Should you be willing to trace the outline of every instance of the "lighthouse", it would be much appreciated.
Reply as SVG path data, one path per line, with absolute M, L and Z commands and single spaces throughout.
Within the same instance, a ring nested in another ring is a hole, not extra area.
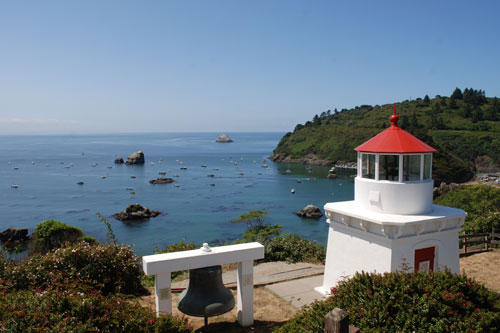
M 341 280 L 361 271 L 381 273 L 399 270 L 424 271 L 432 271 L 448 269 L 454 273 L 459 273 L 459 255 L 458 234 L 464 222 L 466 214 L 463 210 L 433 204 L 432 156 L 436 150 L 398 126 L 398 117 L 394 104 L 394 113 L 390 118 L 391 126 L 354 149 L 357 151 L 357 174 L 355 178 L 355 191 L 354 200 L 350 201 L 327 203 L 324 208 L 329 226 L 329 231 L 323 285 L 315 289 L 325 295 Z

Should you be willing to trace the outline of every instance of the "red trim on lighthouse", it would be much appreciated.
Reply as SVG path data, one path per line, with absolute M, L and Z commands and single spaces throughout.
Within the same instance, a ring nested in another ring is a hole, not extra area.
M 436 150 L 401 128 L 397 125 L 399 118 L 396 112 L 396 107 L 394 103 L 394 111 L 390 118 L 391 126 L 385 130 L 369 140 L 354 149 L 359 152 L 378 153 L 396 153 L 400 154 L 409 153 L 431 153 L 436 151 Z

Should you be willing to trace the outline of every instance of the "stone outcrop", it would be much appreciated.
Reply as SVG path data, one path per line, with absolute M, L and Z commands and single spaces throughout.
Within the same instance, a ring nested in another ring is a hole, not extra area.
M 218 138 L 217 137 L 216 142 L 223 143 L 229 143 L 234 141 L 230 138 L 230 137 L 225 134 L 220 134 Z
M 311 153 L 308 154 L 304 157 L 295 159 L 290 156 L 283 153 L 279 153 L 269 157 L 270 160 L 274 162 L 288 163 L 299 164 L 307 164 L 323 166 L 330 166 L 334 165 L 334 162 L 329 160 L 325 160 L 318 158 L 315 154 Z
M 162 177 L 158 177 L 160 178 L 154 179 L 149 181 L 150 184 L 166 184 L 174 182 L 174 179 L 170 178 Z
M 13 241 L 23 241 L 28 240 L 28 229 L 23 229 L 9 228 L 4 231 L 0 233 L 0 242 L 5 243 Z
M 323 214 L 319 208 L 315 206 L 311 205 L 307 205 L 307 206 L 301 209 L 302 210 L 296 213 L 299 217 L 308 218 L 317 219 L 323 216 Z
M 145 163 L 145 159 L 144 154 L 142 151 L 137 151 L 129 156 L 126 162 L 127 165 L 138 164 L 143 164 Z
M 115 158 L 114 163 L 117 164 L 121 164 L 125 163 L 122 157 L 120 156 L 119 156 Z
M 161 214 L 161 212 L 156 210 L 152 210 L 139 204 L 133 204 L 129 206 L 123 211 L 115 214 L 112 216 L 121 221 L 134 220 L 148 220 L 152 217 L 155 217 Z

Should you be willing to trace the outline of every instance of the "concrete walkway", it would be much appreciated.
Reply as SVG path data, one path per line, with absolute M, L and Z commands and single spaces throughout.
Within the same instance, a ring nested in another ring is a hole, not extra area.
M 294 306 L 298 308 L 323 298 L 320 294 L 315 291 L 314 288 L 322 285 L 323 279 L 324 266 L 316 264 L 302 263 L 289 264 L 285 262 L 271 262 L 264 263 L 254 266 L 254 286 L 264 286 L 280 297 L 289 302 Z M 236 287 L 236 270 L 232 270 L 223 273 L 223 281 L 226 287 Z M 184 280 L 172 283 L 172 289 L 179 289 L 188 287 L 188 280 Z

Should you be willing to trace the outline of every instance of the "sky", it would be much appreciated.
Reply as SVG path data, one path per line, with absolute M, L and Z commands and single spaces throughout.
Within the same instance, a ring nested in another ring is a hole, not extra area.
M 292 131 L 295 126 L 326 110 L 349 108 L 362 104 L 378 105 L 426 96 L 450 95 L 455 88 L 471 87 L 484 90 L 487 96 L 500 96 L 500 19 L 500 1 L 434 1 L 411 1 L 229 0 L 128 1 L 124 0 L 46 1 L 0 0 L 0 134 L 68 134 L 158 132 L 239 132 Z

